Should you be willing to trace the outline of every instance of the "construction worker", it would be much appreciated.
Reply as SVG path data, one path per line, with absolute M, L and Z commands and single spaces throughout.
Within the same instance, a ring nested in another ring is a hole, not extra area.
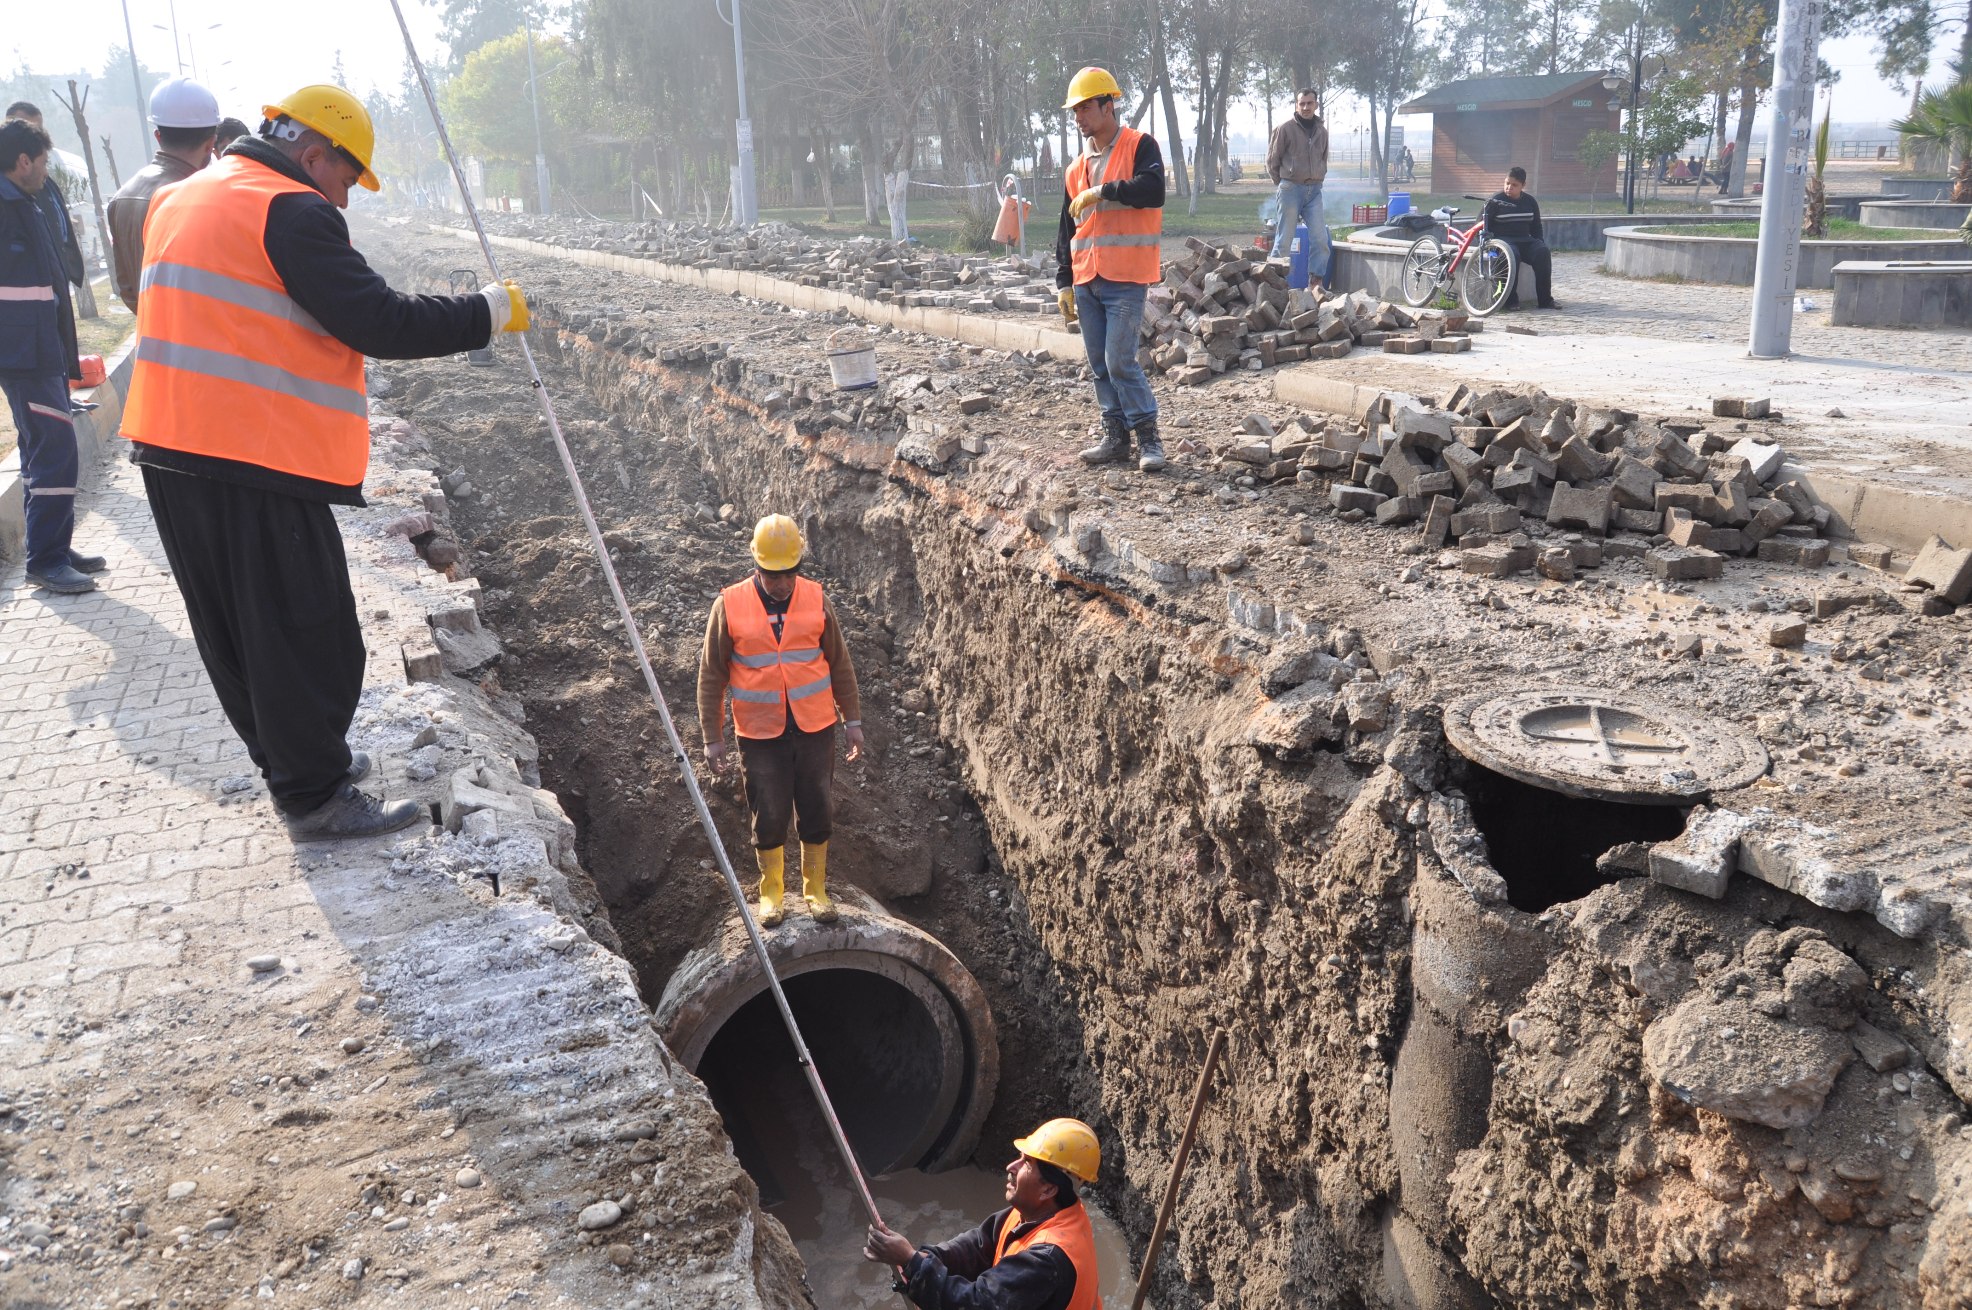
M 112 284 L 119 299 L 135 314 L 143 259 L 143 228 L 152 196 L 163 187 L 185 179 L 204 168 L 213 156 L 220 112 L 213 92 L 192 79 L 179 77 L 160 82 L 150 95 L 148 111 L 158 149 L 150 162 L 123 184 L 107 204 L 106 217 L 112 249 Z
M 751 541 L 755 572 L 723 590 L 709 613 L 698 673 L 698 703 L 708 762 L 714 773 L 729 770 L 730 756 L 724 733 L 726 695 L 730 689 L 733 725 L 738 739 L 743 783 L 760 874 L 757 919 L 764 928 L 782 923 L 786 840 L 791 814 L 798 819 L 804 899 L 814 919 L 830 923 L 838 916 L 826 890 L 827 845 L 831 835 L 834 729 L 839 717 L 844 721 L 850 762 L 860 758 L 864 740 L 855 674 L 836 614 L 819 584 L 798 574 L 805 544 L 795 521 L 778 513 L 759 519 Z
M 370 447 L 363 359 L 439 357 L 486 345 L 494 332 L 525 330 L 528 307 L 511 281 L 462 296 L 409 296 L 393 291 L 352 247 L 342 213 L 354 185 L 374 190 L 372 122 L 359 99 L 339 86 L 312 85 L 266 107 L 257 137 L 238 142 L 222 160 L 155 195 L 145 229 L 134 368 L 122 424 L 213 688 L 295 840 L 372 836 L 406 827 L 427 811 L 410 798 L 385 805 L 356 788 L 370 761 L 345 743 L 364 679 L 365 647 L 332 505 L 360 506 Z
M 89 575 L 105 568 L 104 557 L 84 555 L 72 549 L 79 460 L 68 382 L 81 376 L 61 228 L 40 202 L 47 187 L 52 143 L 45 130 L 26 118 L 10 118 L 0 125 L 0 389 L 7 398 L 18 438 L 25 505 L 26 580 L 40 588 L 62 594 L 82 594 L 96 589 Z
M 1090 1218 L 1075 1192 L 1075 1181 L 1095 1182 L 1100 1162 L 1100 1148 L 1093 1131 L 1079 1120 L 1057 1117 L 1014 1144 L 1019 1154 L 1006 1167 L 1006 1208 L 994 1213 L 982 1225 L 937 1246 L 918 1247 L 880 1222 L 869 1226 L 864 1257 L 902 1270 L 901 1291 L 924 1310 L 1100 1310 L 1098 1267 Z
M 1082 460 L 1094 466 L 1127 459 L 1135 435 L 1140 469 L 1149 473 L 1165 468 L 1156 401 L 1136 352 L 1148 287 L 1161 279 L 1160 244 L 1166 176 L 1156 139 L 1123 124 L 1118 117 L 1121 88 L 1108 70 L 1086 66 L 1072 78 L 1064 107 L 1072 111 L 1089 148 L 1067 170 L 1056 247 L 1059 309 L 1070 326 L 1079 322 L 1101 412 L 1104 433 L 1099 444 L 1079 452 Z

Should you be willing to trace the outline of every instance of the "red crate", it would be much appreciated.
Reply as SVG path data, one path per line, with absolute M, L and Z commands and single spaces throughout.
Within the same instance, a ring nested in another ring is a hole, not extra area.
M 1351 221 L 1353 225 L 1380 224 L 1387 221 L 1387 205 L 1376 205 L 1358 204 L 1352 206 L 1352 216 Z

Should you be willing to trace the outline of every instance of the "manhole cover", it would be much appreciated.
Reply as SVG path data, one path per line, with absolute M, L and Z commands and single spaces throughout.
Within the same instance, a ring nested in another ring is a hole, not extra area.
M 1766 771 L 1769 759 L 1756 739 L 1697 715 L 1634 695 L 1571 689 L 1542 688 L 1467 696 L 1449 706 L 1444 715 L 1445 736 L 1462 755 L 1492 770 L 1527 783 L 1566 794 L 1637 803 L 1683 803 L 1748 784 Z

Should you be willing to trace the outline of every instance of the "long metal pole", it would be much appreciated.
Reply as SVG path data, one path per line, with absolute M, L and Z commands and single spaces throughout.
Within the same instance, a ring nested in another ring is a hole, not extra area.
M 530 14 L 523 6 L 523 18 L 525 31 L 531 105 L 537 142 L 536 168 L 540 213 L 552 213 L 550 181 L 539 109 L 540 87 L 535 64 L 534 44 Z
M 758 222 L 752 125 L 748 113 L 743 46 L 741 0 L 731 0 L 736 72 L 738 114 L 736 129 L 739 175 L 736 220 L 738 226 L 750 228 Z
M 1196 1085 L 1189 1117 L 1172 1164 L 1165 1193 L 1146 1253 L 1131 1305 L 1131 1310 L 1142 1310 L 1149 1289 L 1155 1262 L 1172 1217 L 1179 1187 L 1209 1090 L 1211 1079 L 1226 1043 L 1226 1032 L 1221 1028 L 1214 1034 Z
M 1805 185 L 1811 157 L 1810 142 L 1817 57 L 1826 0 L 1781 0 L 1776 38 L 1772 103 L 1768 129 L 1748 353 L 1755 358 L 1780 358 L 1790 353 L 1795 291 L 1797 287 Z
M 542 376 L 524 333 L 517 336 L 528 372 L 592 547 L 701 824 L 762 969 L 801 1066 L 872 1222 L 883 1223 L 880 1213 L 794 1017 L 741 884 L 733 868 L 649 658 L 639 626 L 614 567 Z M 499 266 L 448 132 L 426 69 L 418 55 L 399 0 L 390 0 L 412 63 L 484 257 L 494 279 L 500 279 Z
M 1637 167 L 1639 86 L 1641 73 L 1641 42 L 1640 27 L 1633 24 L 1631 48 L 1632 60 L 1628 149 L 1626 153 L 1626 213 L 1635 214 L 1635 196 L 1638 173 Z
M 141 149 L 144 134 L 142 130 L 147 110 L 147 105 L 142 86 L 134 44 L 134 37 L 129 13 L 128 0 L 122 0 L 122 7 L 126 28 L 126 38 L 133 82 L 134 106 L 138 121 L 138 131 L 141 156 L 150 153 Z

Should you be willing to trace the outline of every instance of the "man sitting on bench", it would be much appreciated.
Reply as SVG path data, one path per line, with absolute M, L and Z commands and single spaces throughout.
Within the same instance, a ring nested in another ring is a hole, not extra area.
M 1545 241 L 1539 206 L 1535 198 L 1525 192 L 1526 173 L 1523 167 L 1513 166 L 1507 171 L 1502 191 L 1486 202 L 1483 215 L 1488 234 L 1504 241 L 1513 247 L 1521 263 L 1534 271 L 1538 306 L 1545 309 L 1560 309 L 1552 297 L 1551 281 L 1552 275 L 1550 250 Z M 1517 276 L 1504 304 L 1505 309 L 1519 308 Z

